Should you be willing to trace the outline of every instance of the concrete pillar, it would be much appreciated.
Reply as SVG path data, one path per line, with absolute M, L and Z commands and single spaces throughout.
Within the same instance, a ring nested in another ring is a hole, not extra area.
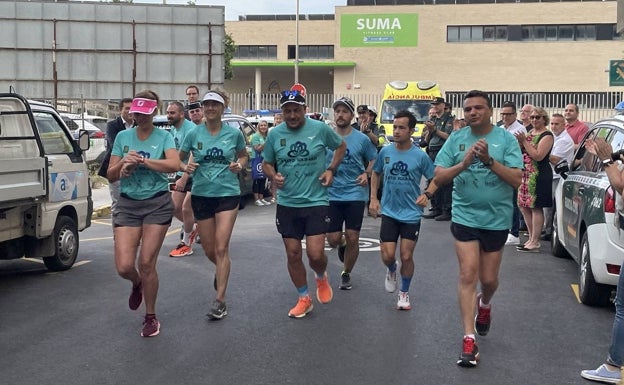
M 262 76 L 261 69 L 257 67 L 255 69 L 255 108 L 256 110 L 260 110 L 261 97 L 262 87 Z

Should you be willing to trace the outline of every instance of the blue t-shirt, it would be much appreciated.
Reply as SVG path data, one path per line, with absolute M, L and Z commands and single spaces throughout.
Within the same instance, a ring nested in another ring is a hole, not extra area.
M 434 172 L 433 163 L 427 154 L 419 148 L 412 146 L 407 150 L 398 150 L 395 145 L 389 145 L 381 149 L 373 166 L 373 170 L 377 173 L 383 173 L 383 193 L 381 203 L 381 214 L 404 223 L 420 223 L 424 208 L 416 204 L 416 200 L 421 193 L 420 184 L 423 176 L 427 179 L 432 179 Z
M 193 175 L 192 195 L 207 197 L 223 197 L 240 195 L 240 188 L 238 175 L 229 170 L 230 163 L 236 161 L 238 152 L 245 149 L 245 140 L 242 133 L 239 129 L 223 124 L 216 135 L 212 136 L 204 122 L 186 134 L 179 151 L 193 154 L 193 161 L 199 164 Z
M 513 187 L 502 180 L 479 160 L 475 158 L 470 167 L 454 178 L 453 183 L 452 208 L 452 221 L 459 224 L 475 228 L 490 230 L 505 230 L 511 228 L 513 208 Z M 474 135 L 469 125 L 451 134 L 436 157 L 435 164 L 445 168 L 449 168 L 463 161 L 466 151 L 476 142 L 481 139 L 487 139 L 489 155 L 498 162 L 508 167 L 523 169 L 523 161 L 519 145 L 515 137 L 503 128 L 496 126 L 487 134 L 483 136 Z
M 179 129 L 173 126 L 171 128 L 170 132 L 173 136 L 176 149 L 179 150 L 182 143 L 186 134 L 197 127 L 194 123 L 189 120 L 184 119 L 182 124 Z M 184 173 L 180 171 L 176 174 L 181 176 Z
M 148 159 L 166 159 L 165 151 L 169 149 L 175 149 L 174 139 L 167 131 L 154 127 L 152 132 L 146 140 L 140 140 L 137 136 L 137 128 L 133 127 L 117 133 L 111 154 L 116 156 L 123 157 L 129 152 L 133 150 Z M 133 199 L 140 200 L 149 198 L 161 191 L 168 191 L 168 179 L 166 174 L 152 170 L 142 165 L 138 165 L 134 172 L 128 177 L 121 178 L 120 185 L 120 192 Z
M 283 123 L 275 127 L 269 132 L 262 155 L 265 162 L 276 164 L 277 169 L 285 178 L 284 186 L 280 190 L 278 194 L 278 204 L 291 207 L 307 207 L 329 205 L 326 187 L 322 186 L 319 178 L 325 170 L 325 160 L 326 148 L 334 150 L 339 147 L 343 139 L 327 125 L 322 122 L 306 118 L 304 126 L 298 129 L 291 129 Z
M 352 129 L 350 134 L 343 137 L 347 147 L 344 158 L 337 169 L 332 185 L 328 189 L 329 201 L 368 201 L 368 187 L 358 185 L 356 181 L 357 177 L 364 173 L 370 161 L 376 159 L 377 155 L 377 151 L 375 147 L 367 136 L 359 131 Z M 334 151 L 327 149 L 326 163 L 326 167 L 328 167 L 333 157 Z

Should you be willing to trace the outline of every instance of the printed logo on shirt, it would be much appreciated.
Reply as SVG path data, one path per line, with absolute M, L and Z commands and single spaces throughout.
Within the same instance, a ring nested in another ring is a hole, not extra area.
M 347 147 L 345 154 L 343 158 L 343 162 L 347 161 L 347 162 L 351 161 L 350 152 L 350 151 Z
M 124 146 L 122 151 L 123 153 L 127 153 L 129 152 L 129 148 L 128 146 Z
M 390 162 L 390 157 L 384 157 L 384 162 L 385 164 L 389 164 Z
M 202 142 L 198 142 L 197 145 L 198 150 L 202 150 L 203 148 L 203 144 Z
M 392 167 L 390 171 L 390 174 L 396 176 L 408 176 L 408 172 L 407 170 L 408 168 L 407 164 L 401 161 L 398 161 L 392 165 Z
M 212 162 L 229 163 L 223 154 L 223 150 L 216 147 L 214 147 L 207 151 L 207 152 L 203 159 L 206 161 Z
M 139 155 L 144 158 L 146 159 L 150 159 L 151 155 L 149 152 L 147 152 L 140 150 L 142 151 L 138 151 L 138 155 Z
M 287 154 L 288 156 L 292 158 L 301 157 L 305 157 L 309 155 L 310 154 L 305 143 L 298 141 L 297 142 L 292 145 L 291 144 L 290 150 Z
M 459 144 L 459 151 L 463 151 L 461 152 L 465 151 L 465 144 Z
M 284 139 L 280 139 L 280 146 L 282 147 L 286 146 L 286 140 Z

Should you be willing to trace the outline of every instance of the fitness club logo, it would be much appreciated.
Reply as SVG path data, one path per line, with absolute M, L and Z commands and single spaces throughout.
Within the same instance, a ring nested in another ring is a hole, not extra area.
M 307 146 L 305 143 L 298 141 L 297 142 L 290 146 L 290 150 L 287 154 L 289 157 L 294 158 L 301 157 L 305 157 L 309 156 L 310 152 L 308 151 Z
M 407 164 L 401 161 L 398 161 L 392 165 L 392 167 L 390 171 L 390 174 L 394 176 L 400 176 L 404 177 L 408 176 L 408 168 Z

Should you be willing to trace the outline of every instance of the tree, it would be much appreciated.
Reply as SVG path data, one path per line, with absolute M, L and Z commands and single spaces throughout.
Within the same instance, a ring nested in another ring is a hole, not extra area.
M 231 64 L 231 60 L 233 59 L 235 50 L 235 42 L 230 34 L 226 33 L 224 40 L 224 59 L 225 65 L 224 76 L 226 80 L 233 79 L 233 72 Z

